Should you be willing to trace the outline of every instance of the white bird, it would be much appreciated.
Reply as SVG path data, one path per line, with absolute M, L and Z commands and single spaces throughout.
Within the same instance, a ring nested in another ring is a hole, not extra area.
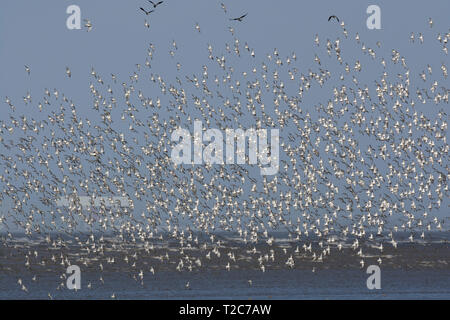
M 85 23 L 84 25 L 87 29 L 87 32 L 90 32 L 92 30 L 93 26 L 90 20 L 86 19 L 84 19 Z

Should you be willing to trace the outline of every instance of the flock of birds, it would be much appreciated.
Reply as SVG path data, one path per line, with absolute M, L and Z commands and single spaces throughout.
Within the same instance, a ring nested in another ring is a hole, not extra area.
M 449 165 L 447 137 L 448 77 L 447 66 L 427 64 L 417 78 L 399 51 L 392 49 L 390 57 L 383 57 L 381 42 L 370 48 L 357 33 L 351 36 L 342 20 L 339 24 L 341 34 L 334 39 L 322 39 L 316 34 L 313 45 L 318 51 L 309 66 L 305 57 L 300 65 L 296 53 L 284 57 L 276 49 L 265 57 L 257 55 L 254 49 L 233 35 L 232 44 L 226 43 L 223 51 L 208 45 L 207 60 L 198 74 L 186 75 L 180 63 L 176 64 L 177 76 L 173 83 L 151 70 L 156 45 L 149 44 L 145 64 L 136 64 L 136 69 L 122 84 L 113 73 L 108 81 L 92 67 L 90 89 L 92 103 L 90 116 L 60 89 L 45 89 L 40 97 L 28 93 L 22 98 L 25 107 L 39 109 L 39 117 L 18 113 L 18 102 L 5 98 L 10 117 L 0 119 L 0 201 L 12 204 L 10 209 L 0 212 L 0 226 L 7 231 L 1 240 L 6 246 L 19 231 L 29 237 L 40 237 L 58 253 L 39 254 L 30 248 L 24 257 L 25 266 L 32 271 L 33 265 L 66 267 L 72 264 L 94 268 L 101 274 L 106 267 L 123 260 L 136 281 L 143 283 L 145 274 L 155 275 L 156 265 L 140 264 L 140 255 L 148 255 L 181 272 L 201 269 L 215 258 L 223 271 L 237 269 L 247 260 L 263 272 L 277 262 L 289 268 L 295 268 L 304 261 L 314 262 L 314 269 L 349 246 L 361 268 L 368 264 L 364 253 L 370 246 L 378 252 L 374 260 L 381 265 L 383 249 L 398 247 L 397 232 L 407 232 L 410 243 L 425 238 L 427 231 L 445 230 L 445 220 L 434 216 L 448 198 Z M 195 119 L 201 119 L 206 127 L 224 128 L 249 126 L 280 129 L 280 170 L 276 176 L 259 176 L 259 170 L 245 165 L 173 165 L 170 156 L 172 131 L 179 127 L 191 127 Z M 130 207 L 105 206 L 84 208 L 76 199 L 82 196 L 123 196 L 132 199 Z M 245 251 L 235 251 L 226 245 L 228 235 L 246 247 Z M 450 36 L 449 31 L 435 36 L 447 56 L 447 43 Z M 360 79 L 369 67 L 380 72 L 370 83 Z M 163 241 L 172 241 L 178 244 L 177 252 L 155 246 Z M 287 233 L 289 247 L 279 247 L 276 232 Z M 344 58 L 345 48 L 357 48 L 363 55 Z M 237 69 L 232 63 L 233 59 L 247 59 L 247 69 Z M 55 202 L 62 198 L 74 199 L 68 207 L 58 207 Z M 69 255 L 64 249 L 77 244 L 79 255 Z M 126 247 L 121 257 L 107 254 L 118 247 Z M 411 34 L 411 41 L 423 41 L 424 34 Z M 173 40 L 169 56 L 176 56 L 177 46 Z M 423 105 L 433 110 L 431 117 L 421 110 Z M 305 107 L 307 99 L 313 99 L 315 106 Z M 163 3 L 149 1 L 154 10 Z M 229 20 L 243 21 L 246 14 Z M 106 236 L 115 238 L 117 242 L 106 242 Z M 19 279 L 22 290 L 27 291 L 26 285 Z M 72 73 L 67 66 L 66 73 L 70 79 Z M 141 7 L 145 15 L 153 13 Z M 30 77 L 30 67 L 24 69 Z

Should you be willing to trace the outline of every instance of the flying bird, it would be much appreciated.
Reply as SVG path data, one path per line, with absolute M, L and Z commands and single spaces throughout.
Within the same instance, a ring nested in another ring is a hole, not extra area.
M 221 8 L 225 11 L 223 12 L 227 13 L 227 10 L 224 4 L 222 2 L 221 4 Z
M 153 12 L 154 12 L 154 10 L 146 11 L 144 8 L 140 7 L 141 10 L 147 15 L 148 15 Z
M 153 6 L 155 8 L 159 5 L 163 3 L 163 1 L 160 1 L 156 3 L 152 2 L 154 1 L 149 0 L 149 1 Z
M 244 18 L 246 17 L 248 13 L 245 13 L 245 14 L 239 17 L 236 18 L 232 18 L 229 20 L 233 21 L 237 21 L 242 22 L 243 18 Z
M 85 24 L 83 25 L 87 28 L 87 32 L 89 32 L 92 30 L 92 26 L 93 27 L 91 22 L 89 21 L 91 20 L 85 19 L 84 18 Z
M 332 18 L 335 18 L 339 23 L 339 18 L 337 16 L 333 15 L 331 15 L 328 19 L 329 22 Z

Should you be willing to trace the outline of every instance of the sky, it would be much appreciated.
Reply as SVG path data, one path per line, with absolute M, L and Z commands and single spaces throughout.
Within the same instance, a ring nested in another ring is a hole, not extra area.
M 335 15 L 344 21 L 351 38 L 357 31 L 368 46 L 374 47 L 377 41 L 383 42 L 379 54 L 389 57 L 393 48 L 405 55 L 413 72 L 420 72 L 429 63 L 433 63 L 436 70 L 441 64 L 450 62 L 435 38 L 437 32 L 448 32 L 449 1 L 309 1 L 225 0 L 221 1 L 201 0 L 167 0 L 147 17 L 138 7 L 150 8 L 148 1 L 86 0 L 56 1 L 2 0 L 0 6 L 0 96 L 2 101 L 0 119 L 8 119 L 8 106 L 2 102 L 7 95 L 16 104 L 18 109 L 31 117 L 40 117 L 36 104 L 24 105 L 22 98 L 29 92 L 33 95 L 42 96 L 44 88 L 61 90 L 75 102 L 79 114 L 90 115 L 92 102 L 89 85 L 93 81 L 90 73 L 92 66 L 106 81 L 111 73 L 116 74 L 119 84 L 128 80 L 136 69 L 136 64 L 144 64 L 149 43 L 156 47 L 151 71 L 173 81 L 178 74 L 175 65 L 176 61 L 182 64 L 183 74 L 199 73 L 207 58 L 207 45 L 211 44 L 217 51 L 223 51 L 225 42 L 232 45 L 234 37 L 230 35 L 229 26 L 233 27 L 241 43 L 247 42 L 257 53 L 256 59 L 261 60 L 276 48 L 283 57 L 296 53 L 300 66 L 305 60 L 305 72 L 310 65 L 315 53 L 320 51 L 313 46 L 314 34 L 319 34 L 322 46 L 327 38 L 334 39 L 338 34 L 342 38 L 339 27 L 334 21 L 327 22 L 329 15 Z M 67 15 L 66 8 L 70 5 L 78 5 L 81 9 L 81 19 L 89 19 L 94 28 L 88 33 L 84 27 L 80 30 L 69 30 L 66 26 Z M 367 6 L 377 4 L 381 10 L 381 30 L 369 30 L 366 26 Z M 425 46 L 412 45 L 409 40 L 410 32 L 424 32 Z M 362 76 L 370 80 L 372 75 L 379 75 L 379 69 L 369 63 Z M 313 105 L 320 99 L 321 93 L 317 90 L 317 95 L 306 101 L 304 107 L 314 113 Z M 344 52 L 347 57 L 362 55 L 354 45 Z M 179 48 L 173 58 L 168 55 L 173 39 Z M 249 60 L 237 59 L 235 63 L 236 68 L 245 68 Z M 245 13 L 249 14 L 242 23 L 228 20 Z M 424 112 L 430 114 L 437 112 L 437 108 L 428 105 L 423 107 Z M 449 217 L 446 204 L 438 214 L 443 217 Z M 428 17 L 433 18 L 434 24 L 432 31 L 428 26 Z M 65 73 L 66 65 L 71 69 L 72 77 L 68 78 Z M 24 65 L 31 67 L 31 76 L 25 72 Z M 227 14 L 223 12 L 219 2 L 226 4 Z M 196 22 L 201 27 L 200 34 L 195 28 Z M 144 26 L 145 19 L 150 25 L 150 29 Z
M 0 4 L 0 94 L 21 97 L 29 87 L 33 91 L 46 87 L 64 86 L 66 93 L 75 95 L 82 102 L 87 90 L 90 69 L 93 65 L 100 74 L 114 72 L 119 76 L 127 76 L 138 62 L 142 62 L 149 43 L 154 43 L 158 51 L 166 59 L 156 59 L 160 65 L 154 66 L 168 73 L 173 70 L 165 64 L 170 43 L 175 39 L 182 52 L 186 67 L 196 70 L 201 66 L 206 52 L 206 44 L 221 45 L 229 38 L 228 26 L 234 26 L 241 40 L 245 40 L 261 54 L 269 52 L 275 48 L 286 55 L 295 50 L 300 59 L 311 56 L 313 49 L 311 42 L 316 33 L 324 37 L 334 34 L 337 26 L 327 21 L 328 16 L 334 14 L 344 20 L 350 33 L 359 32 L 368 44 L 380 40 L 386 49 L 396 48 L 401 51 L 408 51 L 408 59 L 413 63 L 423 58 L 424 50 L 412 50 L 408 40 L 411 32 L 426 30 L 428 17 L 434 18 L 435 30 L 448 31 L 448 11 L 450 5 L 448 1 L 340 1 L 268 1 L 264 0 L 224 1 L 228 11 L 225 16 L 218 1 L 203 0 L 168 0 L 149 16 L 150 29 L 144 27 L 145 16 L 138 7 L 150 8 L 149 2 L 143 0 L 135 1 L 98 0 L 94 1 L 42 1 L 6 0 Z M 66 8 L 74 3 L 81 8 L 81 18 L 91 20 L 94 29 L 89 33 L 84 30 L 68 30 L 66 26 Z M 366 26 L 366 8 L 373 3 L 379 5 L 381 10 L 381 30 L 369 30 Z M 236 17 L 248 12 L 245 23 L 229 22 L 228 17 Z M 73 76 L 70 80 L 65 77 L 65 66 L 72 68 Z M 28 77 L 24 72 L 24 63 L 32 68 L 32 77 Z M 198 22 L 201 28 L 201 34 L 197 33 L 193 26 Z M 445 59 L 438 50 L 427 50 L 439 54 L 439 60 Z M 431 39 L 427 38 L 428 46 Z

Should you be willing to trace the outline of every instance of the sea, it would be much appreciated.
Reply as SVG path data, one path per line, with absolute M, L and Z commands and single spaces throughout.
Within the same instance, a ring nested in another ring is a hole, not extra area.
M 432 241 L 420 243 L 399 242 L 396 250 L 386 241 L 382 252 L 374 246 L 365 243 L 362 256 L 358 256 L 355 250 L 345 245 L 341 252 L 333 246 L 331 256 L 322 262 L 313 261 L 304 251 L 301 244 L 286 245 L 289 241 L 281 241 L 269 247 L 265 246 L 245 245 L 230 241 L 217 250 L 223 254 L 219 258 L 213 252 L 210 261 L 203 256 L 213 248 L 203 250 L 194 248 L 180 250 L 172 243 L 161 243 L 146 254 L 136 243 L 121 247 L 111 239 L 104 241 L 103 246 L 109 250 L 88 253 L 77 251 L 76 246 L 55 247 L 41 241 L 19 240 L 4 242 L 0 248 L 0 300 L 17 299 L 88 299 L 97 300 L 120 299 L 151 299 L 202 300 L 219 299 L 228 300 L 373 299 L 450 299 L 450 252 L 448 232 Z M 65 272 L 69 264 L 77 264 L 81 270 L 80 278 L 81 288 L 77 290 L 68 289 L 66 283 L 69 275 Z M 367 283 L 370 275 L 367 270 L 368 265 L 377 265 L 380 269 L 380 289 L 369 289 Z M 271 250 L 275 251 L 276 262 L 265 262 L 265 271 L 261 270 L 258 260 Z M 203 265 L 189 270 L 186 255 L 194 259 L 202 256 Z M 229 260 L 226 255 L 233 251 L 237 262 L 232 264 L 228 271 L 225 266 Z M 291 254 L 295 257 L 295 266 L 289 267 L 285 262 Z M 179 261 L 185 259 L 184 268 L 179 268 Z M 56 257 L 54 263 L 50 263 L 52 255 Z M 317 247 L 318 243 L 312 243 L 313 250 Z M 365 260 L 365 265 L 361 266 L 360 260 Z M 45 267 L 41 261 L 46 261 Z

